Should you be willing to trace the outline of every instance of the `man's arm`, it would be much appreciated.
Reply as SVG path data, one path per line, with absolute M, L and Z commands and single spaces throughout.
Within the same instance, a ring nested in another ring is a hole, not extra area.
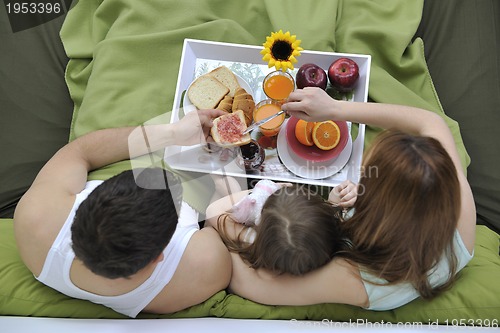
M 160 149 L 169 145 L 179 144 L 186 145 L 200 143 L 207 138 L 212 123 L 212 119 L 224 113 L 218 110 L 204 110 L 197 112 L 191 112 L 180 121 L 172 124 L 151 125 L 143 127 L 132 127 L 105 129 L 87 134 L 64 146 L 49 160 L 39 173 L 30 188 L 19 202 L 14 217 L 15 234 L 21 256 L 33 273 L 39 274 L 43 265 L 47 253 L 65 220 L 74 202 L 75 195 L 83 189 L 87 180 L 88 172 L 106 165 Z M 135 153 L 131 157 L 130 152 Z

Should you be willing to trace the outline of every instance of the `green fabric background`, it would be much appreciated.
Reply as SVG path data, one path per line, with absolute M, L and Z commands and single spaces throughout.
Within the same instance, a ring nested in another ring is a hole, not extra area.
M 18 200 L 30 186 L 36 175 L 49 158 L 61 147 L 67 143 L 73 108 L 73 103 L 69 95 L 64 76 L 65 69 L 68 60 L 59 37 L 59 31 L 62 25 L 65 15 L 26 30 L 13 32 L 5 7 L 2 3 L 0 7 L 0 204 L 0 218 L 12 217 Z
M 471 0 L 465 1 L 449 0 L 425 1 L 422 21 L 416 34 L 424 40 L 426 59 L 441 102 L 446 113 L 461 124 L 461 131 L 466 148 L 472 158 L 467 172 L 477 207 L 478 223 L 485 224 L 500 233 L 500 173 L 498 172 L 500 163 L 500 148 L 498 136 L 500 121 L 500 0 Z

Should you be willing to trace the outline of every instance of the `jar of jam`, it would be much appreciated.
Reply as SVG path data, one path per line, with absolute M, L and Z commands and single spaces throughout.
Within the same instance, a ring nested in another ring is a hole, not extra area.
M 242 165 L 246 171 L 250 171 L 257 170 L 263 163 L 265 159 L 265 151 L 255 140 L 251 140 L 251 142 L 245 145 L 240 146 L 241 162 Z

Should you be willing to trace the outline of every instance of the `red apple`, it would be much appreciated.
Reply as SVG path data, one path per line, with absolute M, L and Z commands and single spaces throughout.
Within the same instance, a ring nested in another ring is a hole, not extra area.
M 302 65 L 297 72 L 296 77 L 296 82 L 297 88 L 301 89 L 305 87 L 318 87 L 322 89 L 326 89 L 327 83 L 327 76 L 326 72 L 322 68 L 315 64 L 311 63 L 307 63 Z
M 340 58 L 331 64 L 328 69 L 328 78 L 333 87 L 334 87 L 341 92 L 349 92 L 353 90 L 355 84 L 359 77 L 359 68 L 356 62 L 349 58 Z

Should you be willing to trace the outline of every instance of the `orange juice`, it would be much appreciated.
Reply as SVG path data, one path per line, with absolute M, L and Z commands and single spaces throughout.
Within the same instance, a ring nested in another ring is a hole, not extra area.
M 288 73 L 280 71 L 274 71 L 267 75 L 263 82 L 263 89 L 265 94 L 270 98 L 276 100 L 285 100 L 294 89 L 295 83 L 293 77 Z
M 279 104 L 272 100 L 268 99 L 260 102 L 257 105 L 254 112 L 254 121 L 258 121 L 273 115 L 277 113 L 281 110 L 280 104 Z M 283 114 L 265 123 L 259 127 L 263 135 L 268 136 L 272 136 L 277 135 L 283 122 L 285 118 L 285 114 Z

